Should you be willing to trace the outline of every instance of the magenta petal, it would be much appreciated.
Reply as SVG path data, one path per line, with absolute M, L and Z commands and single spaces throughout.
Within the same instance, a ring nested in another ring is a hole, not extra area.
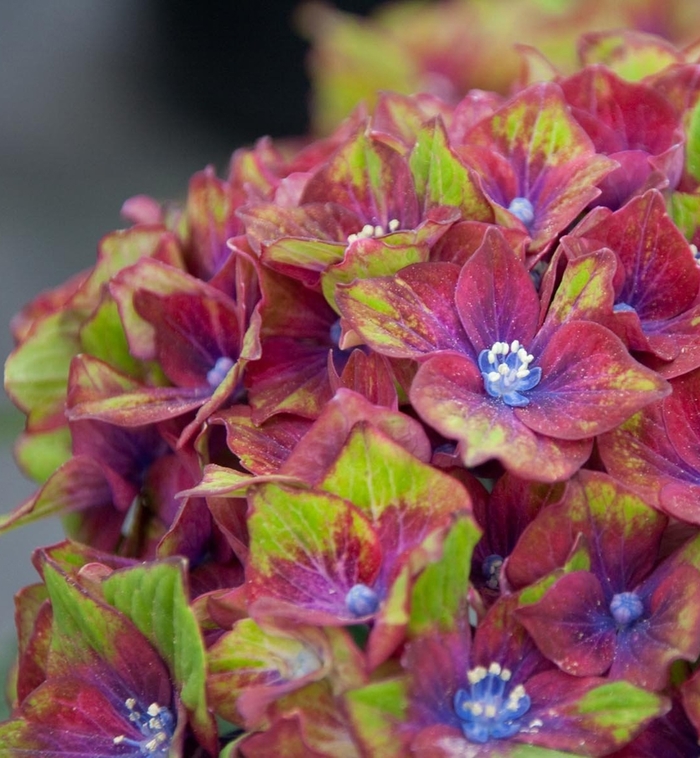
M 448 438 L 459 440 L 463 461 L 470 468 L 493 458 L 499 459 L 509 471 L 519 476 L 540 481 L 557 481 L 570 477 L 585 461 L 591 452 L 592 440 L 559 440 L 533 432 L 519 420 L 516 409 L 511 408 L 486 394 L 482 377 L 477 367 L 465 356 L 454 353 L 443 353 L 432 357 L 420 367 L 413 382 L 410 395 L 412 403 L 424 421 Z
M 515 410 L 519 419 L 533 431 L 569 440 L 591 437 L 614 428 L 644 406 L 669 394 L 670 386 L 654 372 L 642 366 L 632 359 L 621 341 L 605 328 L 592 322 L 568 322 L 556 331 L 540 355 L 535 354 L 535 365 L 542 367 L 542 381 L 529 393 L 530 405 Z
M 516 339 L 528 347 L 536 330 L 540 305 L 535 287 L 526 268 L 500 232 L 494 228 L 487 231 L 483 243 L 464 266 L 460 275 L 455 294 L 455 302 L 464 328 L 477 354 L 482 350 L 491 348 L 496 341 L 510 342 Z
M 516 616 L 532 636 L 542 653 L 566 672 L 578 676 L 603 675 L 612 663 L 615 651 L 616 635 L 613 618 L 609 613 L 601 585 L 597 578 L 591 573 L 580 571 L 563 576 L 546 592 L 543 598 L 536 603 L 522 607 L 516 611 Z
M 454 293 L 459 270 L 456 265 L 441 263 L 418 263 L 405 268 L 397 275 L 390 277 L 378 277 L 338 286 L 337 301 L 342 314 L 352 327 L 371 347 L 385 356 L 417 358 L 438 350 L 452 349 L 467 352 L 470 346 L 454 307 Z
M 694 661 L 700 652 L 700 572 L 693 566 L 686 564 L 679 565 L 671 558 L 663 565 L 646 582 L 637 589 L 637 593 L 644 601 L 648 609 L 647 616 L 629 629 L 620 631 L 615 659 L 609 673 L 610 678 L 623 679 L 644 688 L 658 691 L 667 685 L 669 678 L 669 669 L 672 662 L 679 659 Z
M 411 694 L 410 717 L 411 723 L 418 727 L 427 727 L 436 722 L 460 729 L 460 722 L 454 710 L 453 703 L 454 694 L 464 682 L 465 674 L 469 667 L 471 642 L 469 631 L 463 629 L 458 632 L 449 634 L 434 634 L 417 638 L 408 645 L 401 662 L 411 679 Z

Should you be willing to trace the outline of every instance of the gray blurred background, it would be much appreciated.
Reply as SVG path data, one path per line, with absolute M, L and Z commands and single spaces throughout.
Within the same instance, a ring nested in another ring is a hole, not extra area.
M 148 4 L 133 0 L 75 0 L 15 2 L 0 0 L 0 354 L 4 357 L 13 349 L 7 326 L 14 312 L 42 289 L 56 285 L 75 272 L 94 263 L 96 243 L 103 234 L 121 225 L 119 210 L 124 199 L 141 191 L 159 197 L 179 197 L 186 191 L 188 175 L 210 162 L 225 166 L 225 155 L 239 138 L 234 134 L 226 145 L 219 132 L 175 109 L 152 94 L 158 76 L 152 56 L 157 18 Z M 32 548 L 62 539 L 59 523 L 51 520 L 0 536 L 0 649 L 6 662 L 14 638 L 13 595 L 20 587 L 38 579 L 29 561 Z M 7 512 L 35 489 L 14 467 L 10 444 L 24 422 L 3 393 L 0 402 L 0 512 Z
M 8 327 L 11 316 L 40 291 L 58 284 L 74 273 L 94 263 L 99 237 L 123 224 L 118 212 L 124 199 L 141 192 L 163 199 L 184 197 L 190 175 L 211 162 L 224 173 L 231 150 L 263 134 L 278 136 L 301 133 L 306 129 L 307 82 L 303 64 L 305 45 L 291 29 L 290 16 L 296 0 L 109 0 L 0 0 L 0 354 L 3 359 L 13 349 Z M 11 659 L 15 635 L 13 595 L 21 587 L 38 579 L 29 559 L 33 548 L 62 539 L 59 522 L 43 522 L 0 536 L 0 677 Z M 15 468 L 11 451 L 13 438 L 22 428 L 23 418 L 0 392 L 0 513 L 8 512 L 36 489 Z M 376 2 L 336 2 L 344 10 L 367 11 Z M 0 696 L 0 718 L 6 713 Z

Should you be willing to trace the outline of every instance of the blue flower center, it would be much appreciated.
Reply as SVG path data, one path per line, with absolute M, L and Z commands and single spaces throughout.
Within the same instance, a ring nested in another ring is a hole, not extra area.
M 497 590 L 499 587 L 499 575 L 501 567 L 503 563 L 503 557 L 497 554 L 491 554 L 482 563 L 482 574 L 485 580 L 485 585 L 491 589 Z
M 635 308 L 632 306 L 624 302 L 620 302 L 613 305 L 613 312 L 617 313 L 622 312 L 635 312 Z
M 524 197 L 515 197 L 508 206 L 508 211 L 521 221 L 529 230 L 535 218 L 534 208 L 530 200 Z
M 115 737 L 113 741 L 116 746 L 125 746 L 137 748 L 140 752 L 132 754 L 141 758 L 167 758 L 170 748 L 175 726 L 174 719 L 169 709 L 153 702 L 143 713 L 136 709 L 137 704 L 135 698 L 128 698 L 125 703 L 128 713 L 128 719 L 141 733 L 142 739 L 138 740 L 122 735 Z
M 379 605 L 379 595 L 372 589 L 364 584 L 355 584 L 348 592 L 345 601 L 348 610 L 354 617 L 361 617 L 375 613 Z
M 522 727 L 521 719 L 530 708 L 531 701 L 522 685 L 517 685 L 507 693 L 511 672 L 497 663 L 493 663 L 487 668 L 480 666 L 468 671 L 467 676 L 470 686 L 469 690 L 459 689 L 454 696 L 454 709 L 461 722 L 463 732 L 468 741 L 484 744 L 490 739 L 503 739 L 511 737 L 520 731 Z
M 614 595 L 611 601 L 609 608 L 611 614 L 618 625 L 622 626 L 626 626 L 635 622 L 641 617 L 644 609 L 642 601 L 636 593 L 632 592 L 623 592 Z
M 487 393 L 493 397 L 502 399 L 505 404 L 515 407 L 526 406 L 530 400 L 521 393 L 531 389 L 539 383 L 541 378 L 541 367 L 530 367 L 534 359 L 517 339 L 509 344 L 505 342 L 495 342 L 490 349 L 481 351 L 478 358 L 478 364 L 481 371 Z
M 214 367 L 207 372 L 207 381 L 210 386 L 214 388 L 218 387 L 224 379 L 234 364 L 234 361 L 228 357 L 222 356 L 217 359 Z

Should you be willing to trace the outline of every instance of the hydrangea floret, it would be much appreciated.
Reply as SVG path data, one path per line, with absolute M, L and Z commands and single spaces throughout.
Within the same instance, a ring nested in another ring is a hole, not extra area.
M 127 227 L 102 238 L 94 268 L 30 302 L 11 324 L 16 345 L 5 366 L 5 388 L 27 420 L 16 448 L 18 464 L 38 485 L 37 493 L 0 518 L 0 533 L 51 515 L 63 519 L 68 539 L 33 554 L 40 581 L 17 594 L 18 660 L 7 687 L 11 716 L 0 724 L 0 757 L 263 758 L 277 755 L 322 758 L 648 756 L 696 754 L 700 737 L 700 269 L 700 54 L 649 34 L 620 31 L 585 36 L 578 71 L 568 74 L 529 48 L 509 95 L 481 90 L 380 95 L 374 110 L 361 105 L 326 138 L 279 144 L 267 139 L 235 152 L 225 180 L 209 168 L 195 175 L 181 205 L 138 195 L 123 206 Z

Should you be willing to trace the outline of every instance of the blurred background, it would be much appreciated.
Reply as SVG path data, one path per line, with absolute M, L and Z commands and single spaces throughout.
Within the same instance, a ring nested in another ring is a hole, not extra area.
M 303 133 L 307 127 L 308 80 L 304 70 L 305 42 L 292 30 L 291 15 L 296 3 L 274 0 L 262 2 L 190 0 L 60 0 L 30 0 L 20 3 L 0 1 L 0 354 L 5 358 L 13 347 L 8 328 L 12 315 L 41 290 L 59 284 L 72 274 L 95 263 L 96 243 L 106 232 L 124 225 L 118 213 L 124 199 L 141 192 L 161 199 L 185 197 L 189 176 L 209 163 L 224 173 L 232 150 L 264 134 L 279 136 Z M 32 548 L 62 539 L 58 521 L 41 522 L 0 537 L 0 655 L 7 666 L 15 636 L 12 597 L 19 588 L 38 579 L 30 563 Z M 16 469 L 11 453 L 13 437 L 22 429 L 22 416 L 0 392 L 0 513 L 8 512 L 36 489 Z M 337 6 L 361 13 L 377 3 L 341 2 Z

